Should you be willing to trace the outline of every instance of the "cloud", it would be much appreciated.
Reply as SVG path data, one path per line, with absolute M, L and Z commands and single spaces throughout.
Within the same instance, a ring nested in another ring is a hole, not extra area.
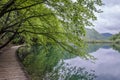
M 119 5 L 120 4 L 120 0 L 102 0 L 103 2 L 106 6 L 110 6 L 118 4 Z
M 103 0 L 103 4 L 104 3 L 106 4 L 101 7 L 101 8 L 103 12 L 104 13 L 97 14 L 99 13 L 95 13 L 96 17 L 97 15 L 98 20 L 94 22 L 95 27 L 94 27 L 98 32 L 103 33 L 108 32 L 114 34 L 120 32 L 120 0 Z

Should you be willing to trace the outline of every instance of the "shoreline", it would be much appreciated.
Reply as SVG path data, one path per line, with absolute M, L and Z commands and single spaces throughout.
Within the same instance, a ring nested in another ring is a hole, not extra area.
M 29 75 L 21 61 L 19 56 L 18 55 L 17 50 L 20 48 L 17 48 L 15 53 L 16 57 L 17 60 L 19 64 L 25 75 L 28 79 L 28 80 L 32 80 L 31 79 L 30 75 Z M 20 45 L 20 47 L 21 47 L 21 46 Z

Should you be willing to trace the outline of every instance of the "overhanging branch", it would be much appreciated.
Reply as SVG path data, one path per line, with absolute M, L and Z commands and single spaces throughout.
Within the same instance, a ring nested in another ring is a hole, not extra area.
M 17 7 L 7 10 L 5 10 L 3 14 L 7 13 L 8 12 L 21 10 L 33 7 L 34 6 L 44 3 L 44 2 L 48 0 L 43 0 L 43 1 L 32 4 L 24 7 L 19 8 L 15 8 Z M 15 0 L 13 0 L 13 1 L 14 1 Z M 1 17 L 1 16 L 0 15 L 0 17 Z

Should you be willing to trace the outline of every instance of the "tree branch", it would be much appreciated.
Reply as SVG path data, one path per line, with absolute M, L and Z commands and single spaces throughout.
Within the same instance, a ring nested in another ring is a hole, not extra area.
M 5 13 L 13 11 L 16 11 L 26 9 L 40 4 L 44 3 L 44 2 L 48 0 L 43 0 L 42 2 L 38 2 L 34 4 L 29 5 L 24 7 L 18 8 L 8 9 L 10 10 L 5 11 Z
M 10 6 L 12 6 L 16 0 L 9 0 L 2 8 L 2 10 L 0 10 L 0 18 L 5 14 L 8 8 L 10 8 Z

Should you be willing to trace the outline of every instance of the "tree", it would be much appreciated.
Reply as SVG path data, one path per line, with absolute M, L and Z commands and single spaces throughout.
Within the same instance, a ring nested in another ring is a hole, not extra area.
M 120 32 L 118 33 L 113 35 L 110 39 L 111 40 L 116 43 L 119 44 L 120 44 Z
M 93 70 L 92 70 L 88 72 L 87 72 L 85 68 L 77 67 L 70 64 L 68 61 L 68 64 L 65 60 L 71 59 L 72 56 L 72 58 L 76 57 L 72 54 L 72 55 L 68 53 L 66 53 L 63 51 L 57 46 L 52 46 L 50 45 L 46 48 L 48 48 L 48 52 L 47 53 L 45 49 L 44 48 L 44 47 L 37 45 L 38 46 L 34 45 L 36 46 L 32 46 L 32 48 L 28 50 L 26 49 L 25 45 L 24 47 L 20 47 L 17 52 L 21 61 L 25 67 L 25 68 L 31 76 L 32 80 L 49 80 L 47 79 L 52 80 L 81 80 L 79 79 L 84 80 L 94 80 L 96 77 L 96 75 L 95 75 Z M 29 55 L 24 55 L 27 53 L 29 53 Z M 67 54 L 67 58 L 66 56 Z
M 49 43 L 52 44 L 56 44 L 61 47 L 70 52 L 72 52 L 76 53 L 80 51 L 83 46 L 82 41 L 83 43 L 82 36 L 86 35 L 85 34 L 84 27 L 86 26 L 90 26 L 93 24 L 89 21 L 94 20 L 96 20 L 96 18 L 94 14 L 94 12 L 100 12 L 100 10 L 97 10 L 95 6 L 96 5 L 97 5 L 101 6 L 102 4 L 101 0 L 0 0 L 0 40 L 1 44 L 0 49 L 4 47 L 10 42 L 16 38 L 16 36 L 20 36 L 18 37 L 24 39 L 24 42 L 27 43 L 32 44 L 33 42 L 37 42 L 44 46 L 45 46 Z

